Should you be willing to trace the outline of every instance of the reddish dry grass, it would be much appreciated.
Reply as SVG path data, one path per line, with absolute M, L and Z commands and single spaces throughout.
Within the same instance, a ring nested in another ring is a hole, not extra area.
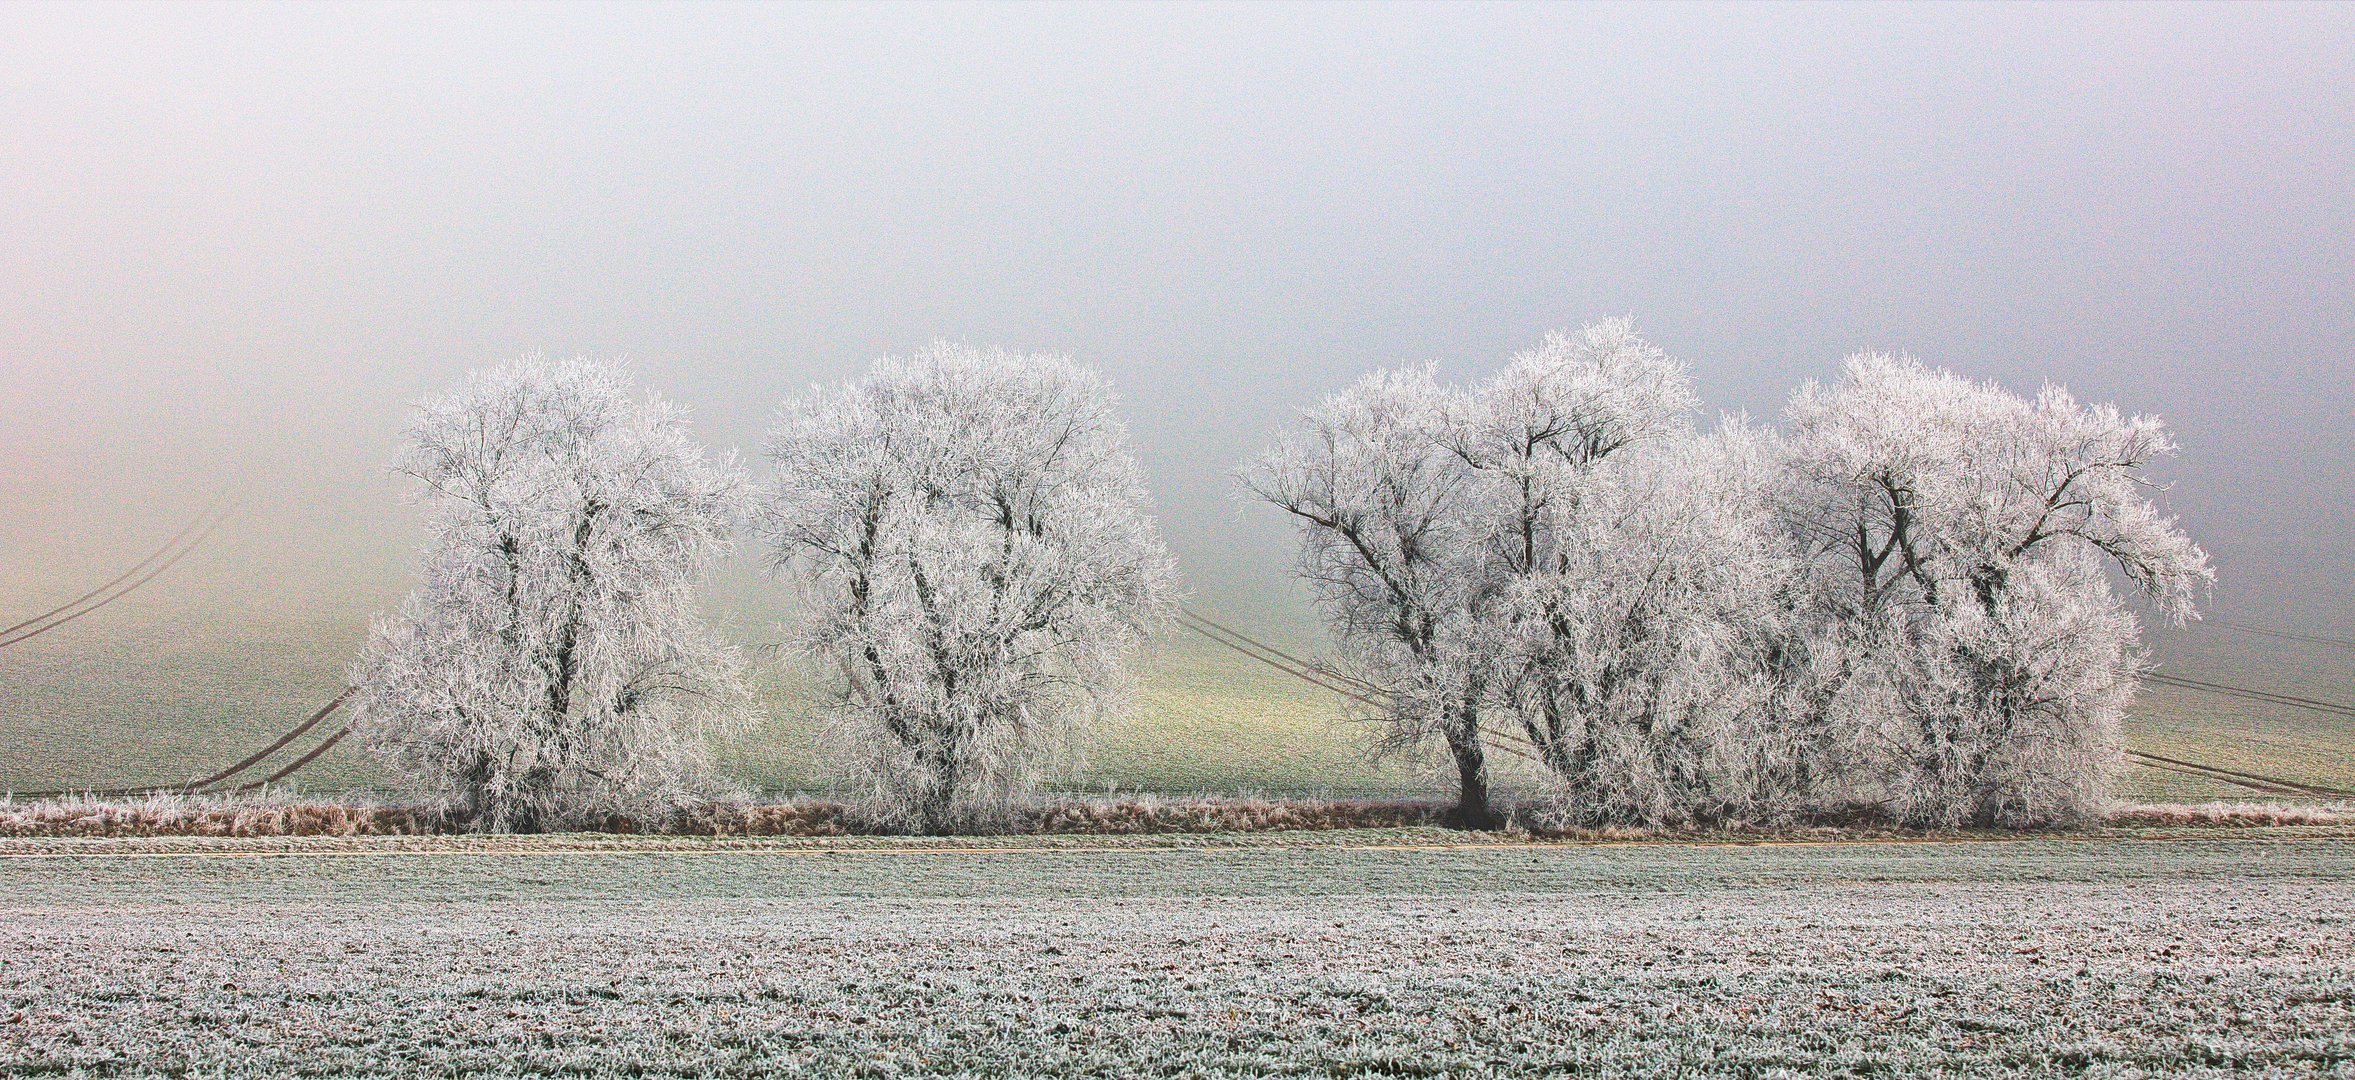
M 1023 808 L 997 832 L 1021 835 L 1074 834 L 1101 835 L 1195 833 L 1406 827 L 1438 823 L 1445 807 L 1427 803 L 1226 798 L 1166 799 L 1132 797 L 1117 799 L 1056 799 Z M 667 831 L 692 835 L 764 836 L 832 836 L 866 832 L 853 809 L 841 803 L 806 800 L 783 803 L 751 804 L 730 803 L 710 804 L 682 813 Z
M 169 836 L 222 837 L 364 836 L 418 835 L 435 831 L 421 815 L 406 808 L 376 804 L 325 801 L 299 802 L 268 798 L 216 799 L 157 796 L 144 799 L 118 801 L 75 799 L 22 803 L 0 803 L 0 837 L 146 837 Z
M 303 801 L 272 795 L 220 798 L 161 795 L 139 800 L 72 799 L 30 802 L 0 801 L 0 837 L 173 837 L 414 836 L 454 831 L 447 823 L 406 807 L 355 801 Z M 1447 808 L 1439 802 L 1123 797 L 1049 799 L 1023 809 L 998 832 L 1013 834 L 1122 835 L 1395 828 L 1439 825 Z M 868 833 L 853 808 L 841 802 L 805 798 L 769 803 L 716 802 L 685 809 L 664 822 L 609 819 L 596 831 L 700 836 L 823 837 Z M 2127 828 L 2329 826 L 2355 825 L 2355 806 L 2213 803 L 2202 805 L 2127 805 L 2110 815 L 2107 825 Z M 1537 838 L 1628 840 L 1678 835 L 1643 829 L 1564 829 L 1516 826 L 1513 831 Z M 1800 831 L 1812 836 L 1893 834 L 1863 822 L 1838 822 Z M 1784 835 L 1768 829 L 1740 835 Z
M 1015 824 L 1014 831 L 1029 833 L 1120 834 L 1392 828 L 1437 825 L 1446 812 L 1445 805 L 1409 801 L 1352 801 L 1225 799 L 1168 801 L 1131 799 L 1118 801 L 1063 800 L 1034 808 Z
M 847 835 L 859 831 L 848 807 L 842 803 L 804 799 L 775 803 L 709 803 L 680 812 L 668 831 L 694 836 L 760 836 L 815 837 Z
M 452 831 L 446 823 L 404 807 L 370 803 L 256 798 L 242 800 L 159 796 L 136 800 L 74 799 L 0 804 L 0 837 L 244 837 L 421 835 Z M 1234 799 L 1131 799 L 1055 799 L 1024 808 L 998 832 L 1017 834 L 1155 834 L 1407 827 L 1439 823 L 1443 806 L 1413 802 Z M 850 805 L 814 798 L 768 803 L 716 802 L 685 809 L 666 822 L 646 822 L 617 817 L 603 822 L 596 831 L 704 836 L 825 837 L 869 832 Z
M 2121 806 L 2110 815 L 2108 824 L 2119 827 L 2166 827 L 2189 826 L 2236 827 L 2323 826 L 2355 824 L 2355 808 L 2344 804 L 2334 805 L 2243 803 L 2216 802 L 2205 804 L 2137 804 Z

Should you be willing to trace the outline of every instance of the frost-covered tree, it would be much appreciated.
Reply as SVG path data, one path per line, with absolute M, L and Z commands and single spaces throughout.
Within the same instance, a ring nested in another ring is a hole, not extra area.
M 1441 439 L 1463 466 L 1465 529 L 1476 541 L 1472 622 L 1491 667 L 1482 680 L 1489 697 L 1560 783 L 1561 811 L 1582 822 L 1689 820 L 1747 810 L 1749 770 L 1728 766 L 1751 751 L 1744 721 L 1757 714 L 1770 686 L 1751 658 L 1756 636 L 1741 625 L 1754 607 L 1770 614 L 1777 569 L 1750 508 L 1748 474 L 1728 471 L 1739 460 L 1716 441 L 1693 436 L 1687 419 L 1697 402 L 1685 369 L 1619 319 L 1592 324 L 1576 335 L 1555 333 L 1460 400 Z
M 2204 554 L 2151 503 L 2147 466 L 2176 449 L 2156 418 L 2123 416 L 2111 406 L 2087 406 L 2049 385 L 2033 401 L 1904 359 L 1864 354 L 1850 359 L 1836 384 L 1803 388 L 1789 407 L 1787 523 L 1812 560 L 1819 647 L 1849 653 L 1836 694 L 1867 742 L 1884 749 L 1883 800 L 1904 819 L 1920 824 L 2039 824 L 2078 820 L 2095 812 L 2120 758 L 2118 722 L 2134 688 L 2136 623 L 2109 586 L 2112 569 L 2171 620 L 2193 618 L 2195 594 L 2213 578 Z
M 395 617 L 377 623 L 356 672 L 355 729 L 421 796 L 459 822 L 488 831 L 534 831 L 584 823 L 606 815 L 656 813 L 694 794 L 702 777 L 708 737 L 737 729 L 749 708 L 736 654 L 705 631 L 694 594 L 703 571 L 729 544 L 729 521 L 742 484 L 731 460 L 711 458 L 692 440 L 678 411 L 657 395 L 636 392 L 623 369 L 609 363 L 531 359 L 477 372 L 460 391 L 424 402 L 409 429 L 409 447 L 398 468 L 422 484 L 428 534 L 420 584 Z
M 1835 386 L 1804 389 L 1791 404 L 1787 437 L 1732 423 L 1705 437 L 1686 426 L 1695 399 L 1683 369 L 1616 320 L 1554 336 L 1469 392 L 1442 388 L 1427 369 L 1379 373 L 1322 403 L 1245 474 L 1253 493 L 1293 515 L 1302 535 L 1302 570 L 1335 632 L 1346 671 L 1371 688 L 1391 748 L 1443 742 L 1457 767 L 1459 824 L 1490 822 L 1483 738 L 1521 742 L 1559 783 L 1557 810 L 1580 822 L 1784 821 L 1805 812 L 1869 802 L 1917 824 L 2035 824 L 2076 820 L 2096 810 L 2120 756 L 2117 727 L 2137 673 L 2134 618 L 2109 586 L 2115 573 L 2171 618 L 2184 619 L 2210 574 L 2204 556 L 2149 500 L 2146 466 L 2174 450 L 2159 424 L 2047 389 L 2031 401 L 1904 361 L 1857 356 Z
M 1495 737 L 1527 741 L 1541 763 L 1560 774 L 1573 803 L 1597 804 L 1596 778 L 1608 743 L 1614 767 L 1628 761 L 1616 709 L 1637 678 L 1663 679 L 1665 656 L 1621 657 L 1646 673 L 1583 671 L 1599 638 L 1648 620 L 1621 607 L 1618 631 L 1602 631 L 1590 576 L 1635 533 L 1665 526 L 1660 500 L 1630 518 L 1630 478 L 1610 466 L 1682 435 L 1695 400 L 1684 368 L 1638 337 L 1627 320 L 1608 320 L 1575 334 L 1555 333 L 1469 393 L 1445 390 L 1424 370 L 1380 373 L 1322 404 L 1246 474 L 1255 493 L 1294 516 L 1303 540 L 1302 573 L 1313 583 L 1352 674 L 1378 690 L 1390 749 L 1443 741 L 1457 769 L 1459 825 L 1489 825 L 1484 724 L 1496 714 L 1510 727 Z M 1610 705 L 1598 705 L 1596 678 L 1611 682 Z
M 1504 707 L 1560 785 L 1553 813 L 1579 824 L 1683 824 L 1780 820 L 1799 810 L 1808 794 L 1804 772 L 1817 749 L 1799 740 L 1805 725 L 1786 725 L 1777 652 L 1785 636 L 1795 564 L 1776 541 L 1744 432 L 1737 428 L 1705 437 L 1687 433 L 1598 464 L 1579 482 L 1577 499 L 1554 502 L 1539 523 L 1548 556 L 1536 571 L 1514 579 L 1487 625 L 1497 634 L 1494 654 L 1509 671 L 1499 682 Z
M 806 650 L 844 674 L 838 713 L 878 817 L 888 824 L 935 833 L 988 826 L 1071 746 L 1076 727 L 1123 695 L 1126 657 L 1174 607 L 1174 564 L 1159 537 L 1111 390 L 1101 377 L 1059 356 L 1023 355 L 940 344 L 907 359 L 886 359 L 861 381 L 816 392 L 783 408 L 768 442 L 776 480 L 760 520 L 781 564 L 799 573 L 808 604 L 797 638 Z
M 1480 610 L 1494 590 L 1483 572 L 1482 536 L 1476 531 L 1470 470 L 1449 445 L 1458 404 L 1426 368 L 1375 373 L 1304 413 L 1299 424 L 1245 470 L 1245 483 L 1255 495 L 1293 516 L 1301 538 L 1299 572 L 1311 585 L 1339 646 L 1347 674 L 1378 691 L 1385 749 L 1408 749 L 1436 738 L 1444 743 L 1458 775 L 1458 801 L 1451 820 L 1462 828 L 1487 828 L 1498 822 L 1490 806 L 1481 721 L 1494 667 L 1486 657 Z
M 1635 334 L 1631 321 L 1617 318 L 1590 325 L 1577 335 L 1552 332 L 1540 347 L 1515 356 L 1501 372 L 1458 401 L 1437 436 L 1470 473 L 1465 509 L 1493 576 L 1520 577 L 1544 572 L 1552 559 L 1545 525 L 1576 509 L 1593 470 L 1614 455 L 1683 433 L 1697 400 L 1684 367 Z

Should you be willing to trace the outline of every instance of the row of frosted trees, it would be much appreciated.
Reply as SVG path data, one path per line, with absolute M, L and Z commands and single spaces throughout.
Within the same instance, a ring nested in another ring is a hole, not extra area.
M 830 727 L 867 810 L 884 826 L 935 832 L 987 826 L 1033 783 L 1091 713 L 1119 699 L 1125 659 L 1173 606 L 1174 564 L 1160 541 L 1107 383 L 1065 359 L 940 346 L 908 359 L 883 361 L 866 379 L 787 404 L 769 438 L 773 480 L 756 492 L 731 459 L 706 454 L 663 399 L 636 391 L 614 365 L 520 361 L 485 373 L 419 411 L 401 468 L 422 482 L 431 512 L 423 581 L 397 616 L 376 626 L 358 671 L 358 725 L 372 747 L 450 819 L 489 831 L 535 831 L 620 815 L 654 816 L 701 793 L 710 743 L 742 731 L 752 712 L 740 655 L 707 631 L 693 604 L 693 588 L 745 516 L 805 591 L 796 643 L 841 676 Z
M 1683 368 L 1615 320 L 1549 339 L 1476 387 L 1444 387 L 1427 368 L 1377 373 L 1321 403 L 1244 472 L 1247 488 L 1298 523 L 1302 563 L 1337 647 L 1326 673 L 1356 686 L 1387 751 L 1439 751 L 1458 781 L 1457 824 L 1493 826 L 1487 755 L 1504 751 L 1536 762 L 1550 789 L 1525 812 L 1569 824 L 1770 824 L 1859 812 L 1917 825 L 2065 823 L 2098 811 L 2120 757 L 2119 722 L 2138 677 L 2137 621 L 2114 582 L 2181 620 L 2212 575 L 2200 550 L 2151 504 L 2145 467 L 2174 449 L 2158 424 L 2046 388 L 2032 400 L 1887 356 L 1852 357 L 1836 382 L 1795 394 L 1780 431 L 1734 421 L 1697 431 L 1695 393 Z M 835 677 L 828 727 L 864 809 L 882 826 L 932 832 L 991 827 L 1125 690 L 1125 660 L 1172 611 L 1175 577 L 1106 382 L 1066 359 L 940 346 L 786 405 L 770 435 L 765 485 L 695 445 L 675 411 L 607 364 L 527 361 L 489 371 L 419 411 L 403 466 L 428 492 L 432 529 L 420 587 L 373 634 L 359 671 L 359 729 L 429 803 L 474 828 L 527 831 L 666 810 L 699 796 L 711 741 L 741 730 L 753 710 L 739 655 L 702 626 L 693 589 L 743 518 L 802 590 L 794 642 Z

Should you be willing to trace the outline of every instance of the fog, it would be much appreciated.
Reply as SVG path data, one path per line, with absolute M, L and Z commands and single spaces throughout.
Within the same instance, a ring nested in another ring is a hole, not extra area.
M 629 358 L 642 380 L 688 406 L 703 437 L 756 459 L 764 418 L 786 396 L 937 338 L 1070 353 L 1114 378 L 1193 596 L 1249 620 L 1298 619 L 1283 523 L 1234 499 L 1232 471 L 1299 408 L 1377 365 L 1429 360 L 1471 378 L 1555 328 L 1622 314 L 1694 369 L 1708 408 L 1772 416 L 1790 390 L 1861 347 L 1904 352 L 2025 391 L 2045 379 L 2170 420 L 2184 447 L 2166 501 L 2220 565 L 2216 610 L 2252 624 L 2355 630 L 2355 211 L 2355 7 L 281 7 L 12 5 L 0 15 L 0 614 L 23 616 L 86 589 L 158 543 L 220 489 L 239 499 L 232 524 L 116 619 L 195 609 L 262 623 L 384 609 L 406 588 L 416 512 L 387 471 L 409 403 L 482 365 L 529 352 Z M 758 612 L 774 587 L 733 572 L 715 602 Z

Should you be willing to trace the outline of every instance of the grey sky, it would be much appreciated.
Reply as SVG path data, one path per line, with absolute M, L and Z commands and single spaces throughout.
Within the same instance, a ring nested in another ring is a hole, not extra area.
M 645 381 L 690 406 L 708 440 L 749 451 L 779 398 L 938 336 L 1069 352 L 1110 372 L 1123 392 L 1175 546 L 1197 594 L 1242 600 L 1288 567 L 1281 525 L 1232 501 L 1229 473 L 1298 407 L 1378 364 L 1430 359 L 1469 377 L 1556 327 L 1623 313 L 1696 369 L 1708 405 L 1771 414 L 1788 390 L 1860 347 L 1901 350 L 2027 391 L 2045 377 L 2171 420 L 2186 447 L 2170 502 L 2223 567 L 2220 608 L 2268 624 L 2355 629 L 2355 7 L 277 7 L 13 5 L 0 9 L 0 590 L 9 611 L 58 594 L 165 534 L 229 471 L 252 496 L 231 537 L 168 586 L 191 600 L 231 587 L 275 605 L 386 603 L 403 588 L 410 512 L 384 474 L 407 403 L 475 366 L 527 351 L 631 357 Z

